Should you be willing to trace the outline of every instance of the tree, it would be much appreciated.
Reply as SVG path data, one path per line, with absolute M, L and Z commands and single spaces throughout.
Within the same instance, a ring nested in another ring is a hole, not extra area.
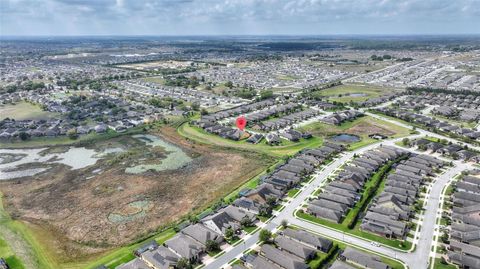
M 209 114 L 207 110 L 204 108 L 202 108 L 200 112 L 201 115 L 208 115 Z
M 272 98 L 273 96 L 273 91 L 269 90 L 265 90 L 267 91 L 261 91 L 260 94 L 260 99 L 264 100 L 265 99 Z
M 402 144 L 405 146 L 409 145 L 410 140 L 408 139 L 410 138 L 403 138 L 402 140 Z
M 207 240 L 205 246 L 206 244 L 206 250 L 210 252 L 217 251 L 220 249 L 218 242 L 211 240 Z
M 262 229 L 259 234 L 259 240 L 265 242 L 271 241 L 270 240 L 272 236 L 272 233 L 268 230 L 264 229 Z
M 189 261 L 187 261 L 189 260 L 185 258 L 181 258 L 177 261 L 176 268 L 179 269 L 191 269 L 192 267 Z
M 277 201 L 275 197 L 271 196 L 270 196 L 268 197 L 267 198 L 266 202 L 269 206 L 273 206 L 272 207 L 276 204 L 276 200 Z
M 251 227 L 253 224 L 252 220 L 247 216 L 245 216 L 241 219 L 240 224 L 244 227 Z
M 260 204 L 259 209 L 259 214 L 260 216 L 269 217 L 271 216 L 273 209 L 272 211 L 272 207 L 266 204 Z
M 281 226 L 284 228 L 286 228 L 288 225 L 288 221 L 285 219 L 284 218 L 281 222 Z
M 197 103 L 192 103 L 191 108 L 193 109 L 191 110 L 198 111 L 200 109 L 200 105 Z
M 30 138 L 30 134 L 27 133 L 22 131 L 22 132 L 19 133 L 19 136 L 22 141 L 24 141 Z
M 232 87 L 233 89 L 233 83 L 231 81 L 227 81 L 225 84 L 225 86 L 231 89 Z
M 67 132 L 67 136 L 71 139 L 73 140 L 77 138 L 78 137 L 77 132 L 75 128 L 71 128 L 73 129 L 69 129 Z
M 227 228 L 225 232 L 225 237 L 228 238 L 232 238 L 234 236 L 234 232 L 232 228 Z

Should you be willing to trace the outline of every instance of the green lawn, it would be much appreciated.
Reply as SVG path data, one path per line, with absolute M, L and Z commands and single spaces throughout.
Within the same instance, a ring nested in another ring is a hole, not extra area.
M 39 106 L 23 101 L 16 104 L 0 105 L 0 120 L 3 120 L 5 118 L 12 118 L 16 120 L 40 120 L 45 119 L 56 118 L 60 116 L 60 114 L 46 111 L 43 111 Z
M 320 225 L 325 226 L 353 235 L 369 240 L 374 241 L 402 250 L 409 250 L 412 246 L 411 242 L 407 241 L 403 242 L 399 240 L 390 240 L 384 237 L 360 230 L 356 227 L 353 229 L 349 229 L 343 225 L 336 223 L 323 219 L 317 218 L 308 214 L 297 211 L 296 216 L 302 219 L 319 224 Z
M 320 97 L 327 97 L 329 101 L 335 101 L 339 102 L 348 103 L 351 101 L 356 102 L 360 102 L 368 100 L 368 99 L 378 97 L 385 93 L 392 91 L 382 87 L 370 85 L 347 84 L 338 86 L 315 92 L 314 95 Z
M 435 258 L 434 269 L 457 269 L 459 268 L 455 265 L 451 264 L 444 264 L 442 263 L 440 258 Z
M 338 255 L 338 251 L 333 251 L 334 249 L 331 250 L 332 253 L 328 253 L 318 252 L 314 260 L 310 261 L 309 264 L 312 269 L 319 265 L 319 260 L 323 257 L 329 257 L 326 264 L 330 263 L 335 260 Z M 375 253 L 371 253 L 378 256 L 380 260 L 388 265 L 393 269 L 405 269 L 405 266 L 401 263 L 388 257 L 385 257 Z M 357 249 L 361 251 L 365 251 L 370 252 L 370 250 L 357 247 L 351 246 L 343 242 L 338 240 L 338 238 L 333 238 L 326 236 L 322 236 L 333 241 L 334 245 L 338 246 L 338 250 L 345 250 L 347 246 Z M 301 227 L 295 226 L 291 226 L 291 228 L 296 229 L 302 229 Z M 326 268 L 325 263 L 319 268 Z
M 155 76 L 151 77 L 147 77 L 140 79 L 146 82 L 155 83 L 162 85 L 166 84 L 165 83 L 165 79 L 161 76 Z
M 144 241 L 127 246 L 117 249 L 105 255 L 101 258 L 89 264 L 85 265 L 85 268 L 96 268 L 97 266 L 104 265 L 111 269 L 119 265 L 127 262 L 135 258 L 133 251 L 138 248 L 143 244 L 153 239 L 160 244 L 162 244 L 167 240 L 173 237 L 176 233 L 172 227 Z
M 255 230 L 259 228 L 260 227 L 254 226 L 250 226 L 252 227 L 243 227 L 243 229 L 246 233 L 250 234 L 254 232 Z
M 288 193 L 288 197 L 293 197 L 301 190 L 297 189 L 291 189 Z
M 23 264 L 20 260 L 15 254 L 5 241 L 0 234 L 0 257 L 4 258 L 9 266 L 13 269 L 23 269 L 25 268 Z
M 263 153 L 277 157 L 283 157 L 286 155 L 292 155 L 305 148 L 316 148 L 322 145 L 323 139 L 316 137 L 309 139 L 303 139 L 296 143 L 284 140 L 280 146 L 271 146 L 266 144 L 264 140 L 258 144 L 253 144 L 249 143 L 244 140 L 240 141 L 235 141 L 222 138 L 216 135 L 207 133 L 202 129 L 186 123 L 177 128 L 179 134 L 189 139 L 207 144 L 233 148 L 253 151 Z
M 359 221 L 358 217 L 360 213 L 364 212 L 367 208 L 368 205 L 378 192 L 379 189 L 385 181 L 385 176 L 391 168 L 395 161 L 391 161 L 382 167 L 365 183 L 363 191 L 360 200 L 356 203 L 354 207 L 350 209 L 348 213 L 341 224 L 345 225 L 347 228 L 350 224 L 354 228 Z
M 321 122 L 315 122 L 298 128 L 299 131 L 304 132 L 309 132 L 316 137 L 320 137 L 325 139 L 334 135 L 346 133 L 359 136 L 362 139 L 358 142 L 349 144 L 349 149 L 354 150 L 367 145 L 375 143 L 380 141 L 369 137 L 370 134 L 380 133 L 389 137 L 396 138 L 410 135 L 410 130 L 386 121 L 385 121 L 368 116 L 363 116 L 351 121 L 345 122 L 337 126 L 328 124 Z

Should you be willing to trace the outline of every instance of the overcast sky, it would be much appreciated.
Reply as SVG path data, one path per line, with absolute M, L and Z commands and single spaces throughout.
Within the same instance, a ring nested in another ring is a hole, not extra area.
M 480 33 L 480 0 L 0 0 L 0 35 L 247 35 L 279 34 L 294 35 L 353 34 L 459 34 Z

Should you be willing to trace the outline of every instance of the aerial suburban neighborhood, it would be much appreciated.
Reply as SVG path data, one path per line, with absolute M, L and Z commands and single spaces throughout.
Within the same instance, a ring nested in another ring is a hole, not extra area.
M 213 0 L 206 1 L 126 0 L 120 1 L 0 0 L 0 191 L 0 269 L 480 269 L 480 26 L 477 1 L 349 1 L 235 1 Z

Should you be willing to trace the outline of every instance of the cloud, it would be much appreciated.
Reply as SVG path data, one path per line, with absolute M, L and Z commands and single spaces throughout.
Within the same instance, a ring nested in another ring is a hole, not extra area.
M 346 34 L 430 33 L 480 33 L 480 5 L 478 0 L 300 0 L 123 0 L 0 0 L 0 35 L 26 35 L 127 34 L 167 34 L 171 35 L 194 34 L 331 34 L 335 33 Z

